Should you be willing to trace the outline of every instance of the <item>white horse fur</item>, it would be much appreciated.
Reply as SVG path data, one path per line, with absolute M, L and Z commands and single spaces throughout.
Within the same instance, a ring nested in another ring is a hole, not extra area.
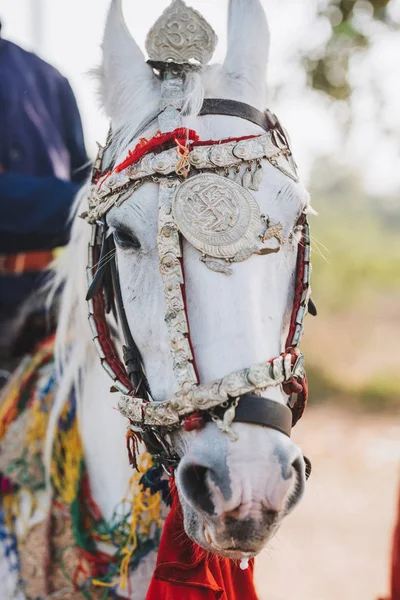
M 283 351 L 292 307 L 298 239 L 294 227 L 301 212 L 309 207 L 309 196 L 304 189 L 264 160 L 264 176 L 260 191 L 254 194 L 260 208 L 273 222 L 283 222 L 285 243 L 278 255 L 256 256 L 234 266 L 231 278 L 212 272 L 199 261 L 199 253 L 185 241 L 183 250 L 186 280 L 187 306 L 195 355 L 201 381 L 208 382 L 239 369 L 277 357 Z M 182 458 L 176 477 L 188 535 L 211 552 L 235 558 L 257 555 L 283 518 L 299 500 L 304 488 L 305 476 L 301 451 L 291 440 L 279 432 L 256 425 L 233 424 L 240 439 L 234 443 L 212 423 L 200 432 L 182 433 L 173 439 Z M 79 372 L 84 374 L 79 396 L 79 421 L 93 496 L 107 520 L 124 495 L 132 473 L 127 459 L 125 443 L 126 421 L 116 410 L 116 395 L 109 392 L 110 380 L 101 367 L 92 343 L 87 319 L 85 267 L 90 228 L 83 220 L 76 218 L 73 227 L 72 240 L 57 270 L 57 281 L 65 284 L 57 337 L 57 356 L 63 371 L 48 433 L 47 450 L 48 459 L 58 417 L 72 386 L 77 384 Z M 110 211 L 108 222 L 113 229 L 122 229 L 140 242 L 140 250 L 117 249 L 123 299 L 133 336 L 140 349 L 154 400 L 167 400 L 176 390 L 164 313 L 164 299 L 156 245 L 158 184 L 147 183 L 121 206 Z M 196 114 L 204 97 L 230 98 L 248 103 L 261 110 L 266 107 L 266 75 L 269 43 L 268 25 L 260 0 L 230 0 L 228 52 L 224 65 L 206 67 L 203 73 L 189 76 L 186 85 L 187 102 L 192 112 L 183 123 L 195 129 L 202 139 L 218 139 L 264 133 L 259 127 L 239 118 L 212 116 L 198 118 Z M 115 133 L 111 150 L 114 161 L 122 161 L 138 141 L 131 138 L 139 123 L 157 111 L 160 96 L 160 84 L 125 25 L 120 0 L 112 0 L 103 45 L 104 57 L 99 71 L 102 101 Z M 196 503 L 197 492 L 187 487 L 192 466 L 206 469 L 203 484 L 215 507 L 215 514 L 211 518 Z M 154 566 L 152 555 L 132 576 L 135 600 L 144 599 Z M 258 524 L 236 540 L 229 536 L 223 524 L 227 515 L 238 522 Z M 286 404 L 287 397 L 280 388 L 268 389 L 267 397 Z M 75 209 L 84 210 L 87 192 L 85 188 L 78 197 Z M 156 125 L 145 132 L 149 138 L 157 131 Z

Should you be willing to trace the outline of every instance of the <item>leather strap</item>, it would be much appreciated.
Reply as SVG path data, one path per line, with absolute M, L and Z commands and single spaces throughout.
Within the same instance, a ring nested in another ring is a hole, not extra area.
M 146 398 L 149 391 L 149 387 L 148 382 L 143 370 L 141 356 L 136 344 L 132 336 L 128 323 L 122 298 L 120 283 L 116 262 L 116 254 L 114 241 L 112 236 L 107 237 L 107 227 L 104 223 L 100 254 L 98 259 L 96 272 L 87 294 L 86 300 L 92 300 L 95 296 L 101 292 L 103 293 L 107 312 L 113 309 L 116 320 L 120 322 L 121 327 L 125 344 L 123 347 L 124 360 L 129 378 L 135 392 L 142 398 Z
M 205 99 L 201 110 L 199 116 L 214 115 L 238 117 L 246 120 L 258 125 L 267 132 L 274 127 L 266 114 L 251 106 L 245 103 L 233 100 L 212 98 L 213 99 Z
M 262 426 L 276 430 L 290 437 L 292 426 L 292 412 L 289 407 L 272 400 L 253 395 L 247 395 L 242 397 L 237 407 L 234 422 L 249 423 Z M 305 466 L 305 475 L 307 481 L 312 473 L 311 461 L 303 454 Z
M 205 99 L 199 116 L 212 115 L 232 116 L 242 118 L 262 127 L 266 132 L 273 128 L 274 124 L 270 122 L 266 114 L 264 114 L 250 105 L 235 100 L 212 98 L 210 99 Z M 147 60 L 148 64 L 154 69 L 160 72 L 160 78 L 164 79 L 165 71 L 176 71 L 180 72 L 198 70 L 197 68 L 192 65 L 185 66 L 180 64 L 171 63 L 167 63 L 163 61 L 157 61 Z M 152 120 L 158 119 L 158 115 Z
M 228 99 L 210 98 L 204 100 L 199 116 L 204 116 L 213 115 L 238 117 L 249 121 L 259 126 L 267 132 L 277 126 L 269 118 L 267 113 L 264 113 L 253 107 L 245 103 Z M 158 119 L 159 113 L 156 113 L 139 125 L 138 130 L 135 132 L 134 139 L 140 135 Z
M 247 423 L 255 424 L 274 429 L 290 437 L 292 426 L 292 412 L 288 407 L 275 401 L 254 395 L 245 395 L 240 400 L 236 410 L 234 422 Z
M 100 252 L 97 263 L 97 268 L 91 284 L 89 287 L 86 297 L 86 301 L 92 300 L 94 296 L 98 294 L 102 288 L 104 283 L 106 268 L 108 263 L 106 253 L 107 255 L 107 239 L 105 233 L 103 232 L 101 247 Z
M 253 107 L 245 103 L 229 99 L 212 98 L 204 100 L 199 116 L 204 116 L 213 115 L 238 117 L 253 123 L 259 126 L 267 132 L 276 127 L 280 127 L 279 122 L 275 121 L 273 116 L 267 111 L 264 113 Z M 158 119 L 160 113 L 158 112 L 152 115 L 141 123 L 132 138 L 132 141 L 144 133 L 147 129 L 155 124 Z M 109 164 L 106 170 L 110 170 Z
M 116 261 L 116 257 L 114 241 L 112 235 L 108 239 L 108 251 L 112 257 L 109 262 L 111 271 L 111 275 L 115 296 L 115 301 L 118 319 L 121 326 L 125 343 L 123 348 L 124 360 L 130 380 L 131 380 L 133 388 L 136 394 L 143 398 L 147 398 L 147 394 L 150 392 L 149 385 L 142 366 L 142 361 L 140 353 L 131 333 L 123 303 L 119 277 Z

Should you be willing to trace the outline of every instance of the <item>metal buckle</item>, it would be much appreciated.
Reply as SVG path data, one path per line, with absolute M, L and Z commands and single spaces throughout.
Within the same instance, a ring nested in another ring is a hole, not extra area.
M 238 397 L 225 409 L 223 417 L 220 419 L 214 410 L 210 411 L 212 421 L 216 424 L 219 430 L 229 436 L 230 440 L 234 442 L 238 440 L 238 436 L 232 429 L 232 425 L 235 418 L 236 410 L 237 407 L 241 398 L 242 397 Z

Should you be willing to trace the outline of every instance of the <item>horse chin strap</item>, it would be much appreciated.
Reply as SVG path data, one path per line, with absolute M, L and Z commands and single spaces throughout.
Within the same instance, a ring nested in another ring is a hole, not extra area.
M 89 211 L 83 216 L 93 225 L 87 272 L 89 289 L 87 296 L 93 339 L 103 367 L 113 380 L 112 391 L 123 393 L 117 407 L 130 420 L 130 435 L 140 435 L 150 451 L 168 469 L 177 465 L 179 459 L 171 449 L 167 435 L 181 427 L 188 431 L 201 428 L 208 419 L 214 421 L 220 430 L 236 440 L 232 422 L 251 423 L 274 429 L 290 437 L 292 427 L 302 415 L 307 401 L 308 390 L 303 357 L 298 349 L 303 330 L 303 321 L 308 308 L 315 315 L 316 311 L 310 299 L 310 235 L 306 215 L 301 214 L 296 228 L 302 235 L 298 248 L 294 302 L 285 352 L 276 359 L 238 371 L 210 384 L 199 384 L 186 312 L 181 240 L 183 236 L 199 250 L 202 260 L 209 269 L 229 275 L 232 263 L 242 261 L 255 254 L 266 255 L 280 250 L 282 227 L 260 214 L 258 205 L 249 190 L 258 190 L 262 176 L 262 162 L 266 160 L 297 182 L 297 173 L 287 134 L 275 116 L 268 112 L 262 114 L 251 106 L 229 100 L 214 99 L 206 101 L 201 114 L 220 114 L 240 117 L 264 127 L 266 134 L 216 142 L 200 142 L 196 133 L 182 128 L 183 74 L 165 65 L 162 81 L 162 99 L 159 123 L 161 132 L 148 141 L 141 141 L 123 163 L 104 175 L 102 162 L 105 149 L 101 147 L 94 167 Z M 159 185 L 159 228 L 157 240 L 166 304 L 165 320 L 169 334 L 178 391 L 170 400 L 161 403 L 151 402 L 150 392 L 139 350 L 131 334 L 122 299 L 113 237 L 108 234 L 105 216 L 112 206 L 118 205 L 145 181 L 156 181 Z M 226 224 L 224 243 L 212 245 L 218 230 L 207 231 L 209 224 L 202 221 L 203 207 L 199 206 L 203 197 L 218 198 L 218 207 L 209 206 Z M 107 321 L 107 314 L 112 311 L 119 322 L 124 339 L 123 350 L 125 366 L 118 356 Z M 290 398 L 287 406 L 261 396 L 261 392 L 280 385 Z M 273 249 L 262 247 L 266 241 L 275 239 L 279 245 Z M 234 230 L 230 211 L 236 211 L 238 228 Z M 202 223 L 193 229 L 193 221 Z

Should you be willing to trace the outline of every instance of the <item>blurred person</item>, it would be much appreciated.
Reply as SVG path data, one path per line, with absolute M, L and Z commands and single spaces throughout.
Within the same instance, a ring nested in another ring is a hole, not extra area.
M 379 600 L 400 600 L 400 495 L 399 497 L 398 512 L 397 517 L 397 521 L 394 532 L 392 548 L 391 578 L 391 594 L 389 598 Z
M 397 524 L 396 524 L 393 542 L 392 559 L 391 589 L 391 600 L 400 600 L 400 497 L 399 495 L 398 517 Z
M 0 20 L 0 368 L 4 377 L 18 363 L 18 359 L 32 348 L 35 343 L 51 331 L 52 325 L 45 312 L 45 293 L 40 291 L 57 248 L 66 244 L 69 236 L 69 212 L 75 195 L 87 175 L 88 161 L 84 141 L 81 121 L 76 101 L 68 80 L 49 64 L 15 44 L 2 38 Z

